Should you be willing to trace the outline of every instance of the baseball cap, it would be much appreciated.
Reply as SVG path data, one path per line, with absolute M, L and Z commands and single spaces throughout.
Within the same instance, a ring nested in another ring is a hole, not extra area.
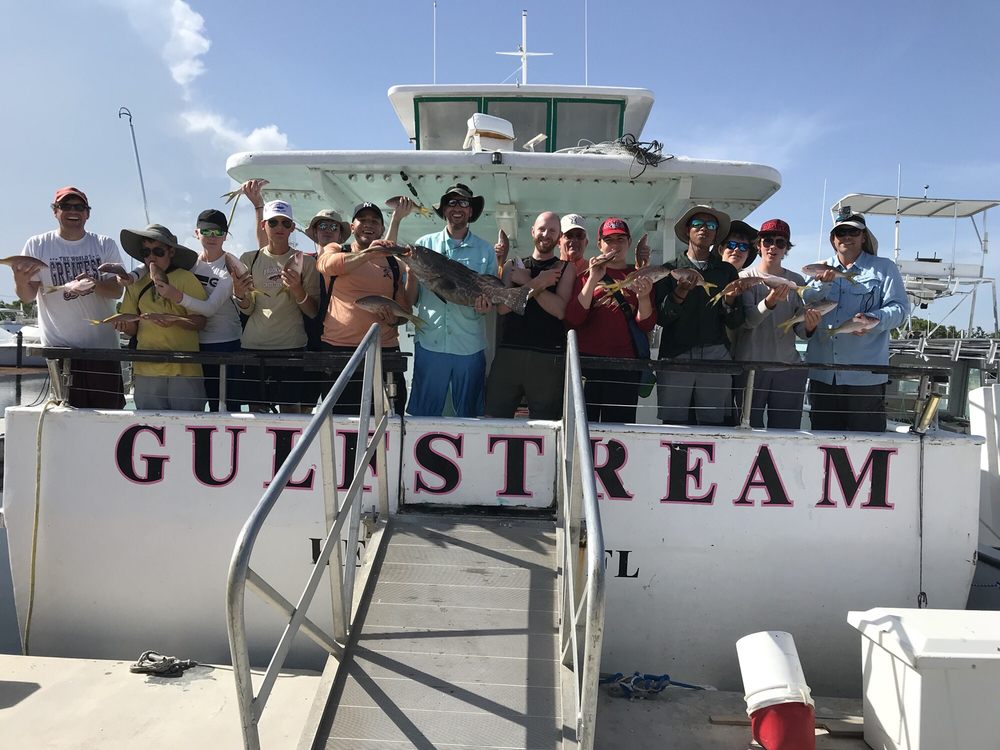
M 356 205 L 352 213 L 352 221 L 354 221 L 361 212 L 367 210 L 371 210 L 376 212 L 383 224 L 384 224 L 384 216 L 380 208 L 375 203 L 366 201 Z
M 276 200 L 265 203 L 263 210 L 263 219 L 266 220 L 279 216 L 287 218 L 294 221 L 291 205 L 284 201 Z
M 586 228 L 583 217 L 578 214 L 573 213 L 562 216 L 561 223 L 561 232 L 565 233 L 573 229 L 582 229 L 586 233 Z
M 65 198 L 72 195 L 79 197 L 83 202 L 89 205 L 88 198 L 84 192 L 72 186 L 66 186 L 56 190 L 53 203 L 58 203 Z
M 622 219 L 616 217 L 612 217 L 605 220 L 601 225 L 597 236 L 600 238 L 612 235 L 625 235 L 630 237 L 630 231 L 626 222 Z
M 200 230 L 209 229 L 218 229 L 228 233 L 228 222 L 224 213 L 215 209 L 208 209 L 203 211 L 198 215 L 196 227 Z
M 760 235 L 775 235 L 790 239 L 790 227 L 786 222 L 780 219 L 771 219 L 763 223 L 758 233 Z
M 835 218 L 834 223 L 830 231 L 831 243 L 833 239 L 833 233 L 838 227 L 847 226 L 859 229 L 863 232 L 865 239 L 862 248 L 864 252 L 875 255 L 878 249 L 878 242 L 874 235 L 866 225 L 866 221 L 863 215 L 859 213 L 853 213 L 850 206 L 842 206 Z

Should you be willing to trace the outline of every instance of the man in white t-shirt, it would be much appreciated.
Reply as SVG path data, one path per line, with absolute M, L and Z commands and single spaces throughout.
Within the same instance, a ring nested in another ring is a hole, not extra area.
M 22 267 L 14 269 L 15 290 L 22 302 L 37 301 L 42 345 L 48 347 L 71 347 L 79 349 L 119 349 L 118 332 L 110 325 L 92 325 L 90 320 L 101 320 L 115 313 L 115 300 L 121 297 L 122 287 L 117 278 L 100 274 L 97 269 L 102 263 L 122 263 L 118 247 L 112 239 L 84 231 L 92 209 L 82 190 L 69 186 L 56 190 L 52 207 L 59 229 L 29 238 L 21 254 L 44 261 L 47 265 L 39 271 Z M 71 363 L 69 405 L 83 408 L 124 408 L 124 401 L 120 362 L 74 359 Z M 88 277 L 95 279 L 97 283 L 92 289 L 81 293 L 47 289 Z

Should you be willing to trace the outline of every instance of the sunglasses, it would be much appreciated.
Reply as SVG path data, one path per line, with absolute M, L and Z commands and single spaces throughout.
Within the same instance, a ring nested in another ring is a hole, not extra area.
M 839 238 L 848 237 L 857 237 L 861 235 L 862 230 L 854 227 L 839 227 L 833 230 L 833 235 Z
M 445 207 L 456 207 L 467 208 L 471 206 L 471 200 L 462 198 L 457 199 L 453 198 L 445 201 Z
M 339 223 L 324 221 L 316 223 L 315 228 L 322 231 L 338 231 L 339 233 L 340 228 Z
M 151 248 L 143 247 L 140 251 L 141 258 L 145 259 L 151 254 L 158 258 L 162 258 L 167 254 L 167 250 L 159 247 Z
M 760 241 L 762 246 L 766 246 L 773 245 L 779 249 L 782 250 L 786 248 L 788 244 L 787 240 L 783 237 L 767 236 L 761 236 Z
M 708 230 L 713 231 L 717 230 L 719 225 L 717 221 L 713 220 L 693 219 L 689 222 L 689 227 L 696 229 L 704 227 Z
M 91 209 L 89 205 L 82 203 L 67 203 L 61 202 L 56 204 L 57 208 L 65 212 L 83 212 Z
M 737 251 L 741 253 L 745 253 L 749 252 L 750 244 L 746 242 L 744 242 L 729 240 L 726 244 L 726 248 L 729 250 L 733 250 Z
M 290 229 L 293 225 L 293 221 L 286 219 L 281 219 L 273 218 L 267 220 L 267 225 L 272 228 L 277 227 L 279 224 L 285 228 Z
M 227 233 L 225 230 L 217 229 L 201 229 L 199 234 L 203 237 L 213 238 L 220 237 L 224 237 Z

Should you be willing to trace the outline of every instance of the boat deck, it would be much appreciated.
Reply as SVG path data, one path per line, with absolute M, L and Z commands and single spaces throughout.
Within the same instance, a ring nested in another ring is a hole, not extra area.
M 558 639 L 556 535 L 553 521 L 461 516 L 397 515 L 371 599 L 339 683 L 335 684 L 314 745 L 332 750 L 381 750 L 385 748 L 529 748 L 536 750 L 561 747 L 563 730 Z
M 232 671 L 229 666 L 196 666 L 175 679 L 130 673 L 128 661 L 76 659 L 0 655 L 0 735 L 4 748 L 30 748 L 34 750 L 61 750 L 68 747 L 107 750 L 156 750 L 238 748 L 243 745 Z M 269 703 L 270 711 L 260 724 L 263 748 L 296 747 L 320 678 L 319 673 L 291 672 L 279 676 Z

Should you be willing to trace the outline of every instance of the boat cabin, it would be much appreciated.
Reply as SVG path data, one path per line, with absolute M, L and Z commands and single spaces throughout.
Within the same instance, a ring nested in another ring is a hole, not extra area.
M 389 88 L 388 97 L 410 141 L 419 150 L 466 150 L 467 123 L 476 113 L 503 119 L 513 125 L 513 148 L 533 151 L 554 152 L 594 143 L 613 141 L 628 133 L 638 138 L 646 122 L 654 100 L 653 92 L 645 89 L 584 86 L 524 85 L 520 86 L 467 84 L 463 85 L 400 85 Z

